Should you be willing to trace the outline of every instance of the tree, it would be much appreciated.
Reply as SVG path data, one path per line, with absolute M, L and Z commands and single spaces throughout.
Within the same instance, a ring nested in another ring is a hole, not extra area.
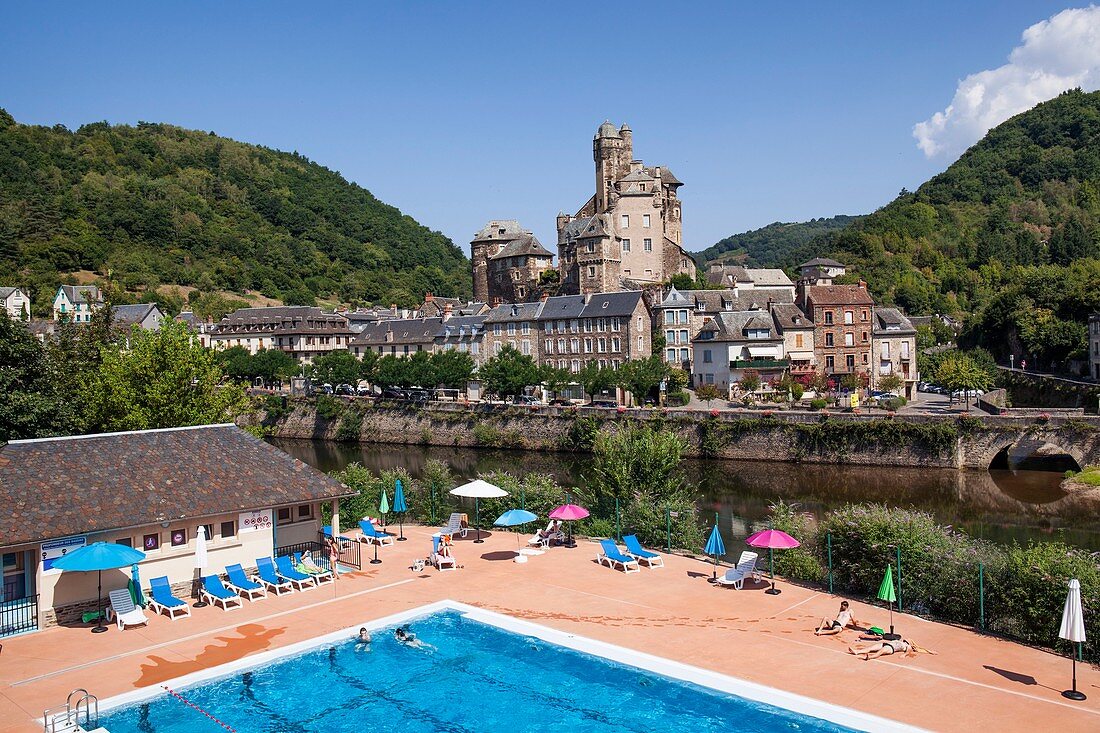
M 972 357 L 960 352 L 953 352 L 944 357 L 937 370 L 937 380 L 940 385 L 946 388 L 952 393 L 961 390 L 967 393 L 977 390 L 987 390 L 993 383 L 990 376 Z
M 754 369 L 745 369 L 742 374 L 742 377 L 739 384 L 742 391 L 751 394 L 760 389 L 761 385 L 761 379 L 758 371 Z
M 407 369 L 406 360 L 393 355 L 388 354 L 379 358 L 375 364 L 373 371 L 373 383 L 381 388 L 396 387 L 407 387 L 412 383 L 409 379 L 409 373 Z
M 594 445 L 590 484 L 597 494 L 597 498 L 608 504 L 617 499 L 621 502 L 628 502 L 641 493 L 657 500 L 668 499 L 684 489 L 685 483 L 680 463 L 685 443 L 673 432 L 644 425 L 633 425 L 614 432 L 600 431 Z
M 713 400 L 718 399 L 723 395 L 716 385 L 710 384 L 703 384 L 696 388 L 695 393 L 696 398 L 703 400 L 707 403 L 708 408 L 710 407 Z
M 540 379 L 539 368 L 530 356 L 524 355 L 510 346 L 504 346 L 500 353 L 486 361 L 478 370 L 477 374 L 484 384 L 488 393 L 504 396 L 519 396 L 526 387 L 539 383 Z
M 258 377 L 263 379 L 265 384 L 270 384 L 287 380 L 301 373 L 301 367 L 296 359 L 281 350 L 275 349 L 260 349 L 251 359 L 251 376 L 253 380 Z
M 11 319 L 6 311 L 0 308 L 0 441 L 61 435 L 77 432 L 80 422 L 76 409 L 76 400 L 59 389 L 59 381 L 55 378 L 64 366 L 51 363 L 44 348 L 22 323 Z
M 668 373 L 668 366 L 660 356 L 654 355 L 644 359 L 630 360 L 622 364 L 617 371 L 617 384 L 632 395 L 636 404 L 641 406 L 652 390 L 656 389 Z
M 681 368 L 670 368 L 667 379 L 667 390 L 669 393 L 680 392 L 687 386 L 690 380 L 688 372 Z
M 316 383 L 337 385 L 342 384 L 357 384 L 361 367 L 360 363 L 356 357 L 346 350 L 338 350 L 316 357 L 308 369 L 309 377 Z
M 597 361 L 593 360 L 586 363 L 577 375 L 577 381 L 583 388 L 590 398 L 590 403 L 597 395 L 617 384 L 617 376 L 614 369 L 606 366 L 601 366 Z
M 878 381 L 879 389 L 884 392 L 896 394 L 901 388 L 903 381 L 900 376 L 895 373 L 890 373 L 880 377 Z
M 568 369 L 555 367 L 548 363 L 540 368 L 540 376 L 542 383 L 546 386 L 547 390 L 557 396 L 570 384 L 574 381 L 574 376 Z
M 685 273 L 678 273 L 671 276 L 668 281 L 667 284 L 679 290 L 691 290 L 695 288 L 697 282 L 691 276 Z
M 246 382 L 252 380 L 252 358 L 247 348 L 239 345 L 216 351 L 216 360 L 224 373 L 229 377 L 237 381 Z
M 219 367 L 214 353 L 202 346 L 185 324 L 165 320 L 158 331 L 134 330 L 128 349 L 113 345 L 104 349 L 102 366 L 81 390 L 81 400 L 87 412 L 87 428 L 93 431 L 115 431 L 140 430 L 208 424 L 230 420 L 246 405 L 243 390 L 235 384 L 222 384 L 223 373 Z
M 405 368 L 409 385 L 424 388 L 431 388 L 435 386 L 437 381 L 431 355 L 424 351 L 418 351 L 405 359 Z
M 432 367 L 436 384 L 445 388 L 465 391 L 475 367 L 473 359 L 468 352 L 453 350 L 445 350 L 432 355 Z

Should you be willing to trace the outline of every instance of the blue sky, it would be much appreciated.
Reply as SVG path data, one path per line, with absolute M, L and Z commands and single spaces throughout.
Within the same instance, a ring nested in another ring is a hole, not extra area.
M 0 7 L 0 104 L 22 123 L 76 125 L 95 120 L 168 122 L 308 155 L 463 245 L 488 218 L 517 218 L 554 250 L 554 215 L 580 206 L 593 191 L 591 136 L 604 119 L 631 124 L 637 157 L 670 167 L 683 182 L 684 242 L 692 251 L 705 248 L 724 236 L 770 223 L 873 210 L 945 168 L 975 133 L 957 118 L 939 124 L 962 132 L 917 145 L 913 126 L 948 108 L 966 76 L 1004 65 L 1026 29 L 1069 6 L 1041 1 L 961 2 L 912 3 L 526 3 L 522 2 L 264 3 L 6 3 Z

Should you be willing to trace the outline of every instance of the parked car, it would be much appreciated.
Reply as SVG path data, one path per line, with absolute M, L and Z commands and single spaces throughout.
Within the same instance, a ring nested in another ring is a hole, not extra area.
M 387 387 L 383 389 L 379 398 L 383 400 L 404 400 L 408 399 L 408 395 L 406 391 L 395 387 Z
M 555 406 L 570 406 L 573 404 L 571 399 L 561 397 L 557 397 L 552 399 L 549 404 Z
M 354 396 L 356 392 L 355 388 L 352 385 L 345 383 L 336 386 L 335 390 L 335 394 L 340 395 Z
M 596 399 L 591 402 L 590 406 L 594 407 L 605 408 L 617 408 L 618 404 L 616 400 L 606 399 Z
M 356 388 L 356 394 L 359 396 L 368 396 L 372 394 L 372 391 L 370 387 L 364 385 Z
M 420 404 L 428 402 L 430 398 L 430 395 L 428 391 L 424 389 L 410 389 L 407 393 L 407 399 L 412 402 Z
M 544 404 L 543 402 L 531 395 L 519 395 L 514 398 L 514 404 L 525 405 L 540 405 Z
M 318 391 L 324 394 L 328 395 L 332 395 L 334 391 L 331 384 L 326 383 L 319 386 Z

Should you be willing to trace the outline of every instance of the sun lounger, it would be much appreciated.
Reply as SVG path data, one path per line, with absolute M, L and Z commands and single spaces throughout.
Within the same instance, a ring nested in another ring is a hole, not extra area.
M 622 540 L 626 546 L 627 554 L 633 557 L 641 563 L 645 563 L 649 567 L 663 567 L 663 558 L 660 554 L 644 549 L 635 535 L 625 535 Z
M 257 573 L 253 578 L 264 585 L 266 589 L 280 595 L 284 592 L 288 592 L 293 590 L 293 584 L 288 580 L 280 577 L 270 557 L 256 559 L 257 567 Z
M 391 545 L 395 543 L 395 538 L 392 534 L 382 531 L 376 529 L 373 524 L 367 521 L 360 521 L 359 523 L 363 536 L 363 540 L 370 544 L 375 543 L 380 546 Z
M 758 557 L 757 553 L 747 551 L 743 551 L 736 566 L 728 570 L 723 576 L 719 576 L 716 581 L 717 585 L 726 586 L 732 586 L 736 589 L 742 589 L 744 580 L 748 577 L 752 577 L 757 580 L 761 577 L 756 569 L 756 564 Z
M 109 620 L 113 619 L 120 630 L 124 630 L 126 626 L 135 626 L 149 623 L 148 619 L 142 611 L 135 605 L 128 589 L 120 589 L 109 592 L 110 606 L 107 613 Z
M 294 567 L 302 572 L 313 577 L 316 583 L 331 582 L 335 580 L 333 572 L 317 565 L 308 552 L 304 554 L 294 553 Z
M 615 542 L 610 539 L 600 541 L 602 552 L 597 554 L 597 559 L 600 564 L 604 564 L 613 569 L 617 566 L 621 567 L 623 571 L 627 573 L 640 571 L 638 563 L 634 558 L 621 553 Z
M 240 596 L 248 598 L 250 600 L 266 597 L 266 593 L 262 584 L 248 579 L 240 563 L 226 566 L 228 587 L 237 592 Z
M 202 577 L 202 586 L 200 590 L 200 595 L 214 605 L 218 605 L 227 611 L 242 608 L 242 601 L 238 594 L 226 588 L 217 574 Z
M 553 532 L 554 522 L 551 521 L 546 528 L 538 533 L 528 541 L 528 545 L 541 547 L 548 550 L 552 542 L 556 541 L 560 544 L 564 542 L 565 538 L 565 534 L 559 529 Z
M 279 556 L 275 558 L 276 570 L 279 576 L 291 582 L 298 590 L 302 590 L 312 587 L 316 587 L 317 583 L 314 577 L 300 572 L 293 567 L 289 556 Z
M 456 569 L 456 562 L 453 556 L 441 556 L 438 551 L 441 540 L 441 536 L 437 534 L 432 536 L 433 546 L 430 558 L 432 563 L 441 571 L 445 569 Z
M 150 592 L 148 598 L 149 608 L 158 614 L 166 613 L 171 620 L 190 616 L 190 608 L 186 602 L 173 595 L 167 575 L 150 579 Z
M 456 512 L 451 514 L 447 526 L 442 533 L 453 536 L 457 535 L 464 538 L 467 534 L 468 528 L 463 526 L 462 519 L 464 515 Z

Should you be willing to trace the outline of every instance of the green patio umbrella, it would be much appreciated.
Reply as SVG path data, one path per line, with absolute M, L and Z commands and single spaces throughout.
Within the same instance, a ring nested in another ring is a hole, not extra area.
M 389 499 L 385 488 L 382 488 L 381 498 L 379 506 L 379 510 L 382 520 L 383 527 L 386 525 L 386 519 L 385 515 L 390 511 Z
M 901 636 L 894 633 L 894 627 L 892 621 L 892 610 L 893 604 L 896 600 L 895 588 L 892 571 L 892 566 L 888 564 L 883 580 L 878 590 L 877 598 L 888 602 L 890 609 L 890 633 L 882 635 L 884 639 L 891 640 L 899 639 Z

